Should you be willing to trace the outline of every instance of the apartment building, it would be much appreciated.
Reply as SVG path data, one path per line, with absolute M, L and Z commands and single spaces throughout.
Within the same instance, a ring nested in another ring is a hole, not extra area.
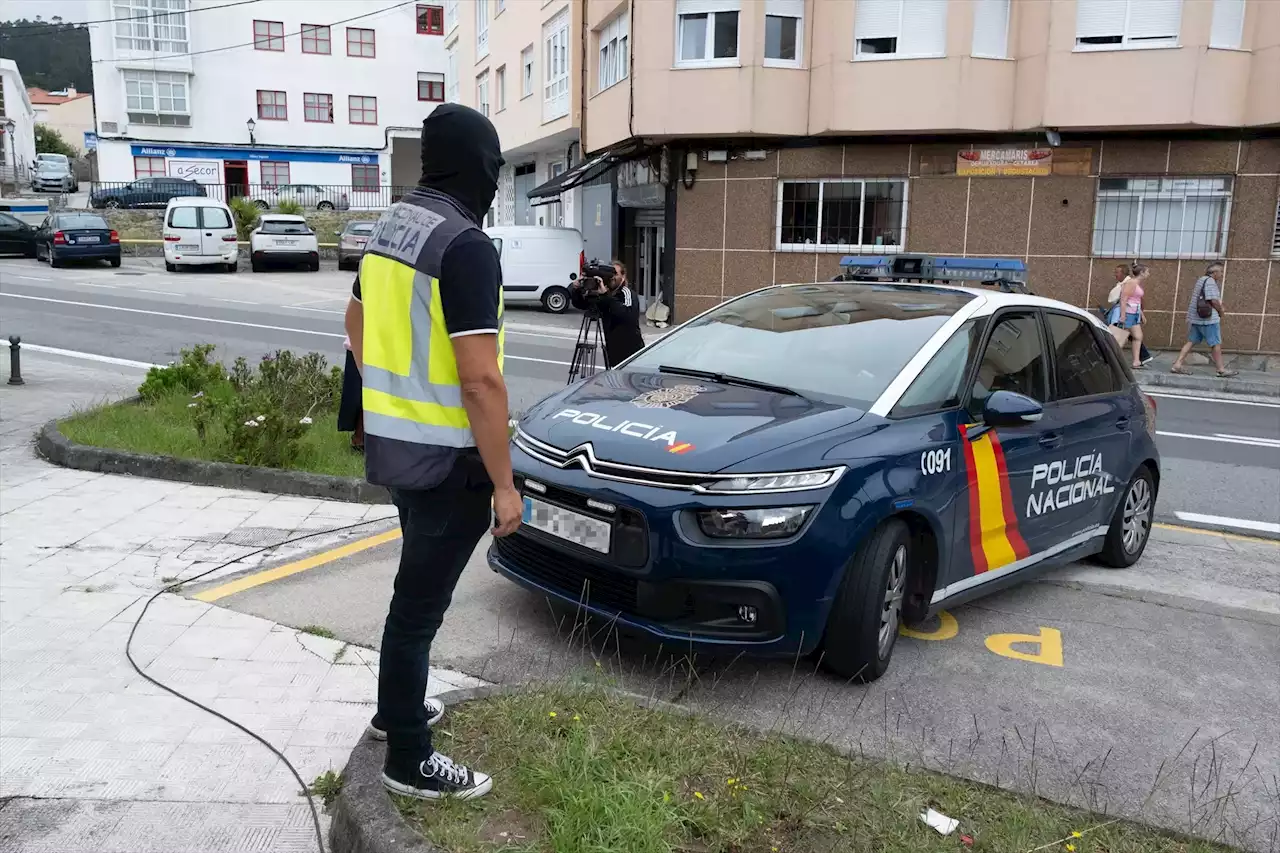
M 34 131 L 35 113 L 22 78 L 20 70 L 13 60 L 0 58 L 0 183 L 24 182 L 35 159 Z
M 89 18 L 113 21 L 91 27 L 97 119 L 99 180 L 109 182 L 164 175 L 195 179 L 228 196 L 286 184 L 312 184 L 346 193 L 355 207 L 385 204 L 396 190 L 415 185 L 420 173 L 420 123 L 445 97 L 444 7 L 440 5 L 373 0 L 355 4 L 341 0 L 270 0 L 232 5 L 216 0 L 94 0 Z
M 94 120 L 93 95 L 87 92 L 79 92 L 72 88 L 50 92 L 38 87 L 28 87 L 27 92 L 33 107 L 35 122 L 57 131 L 64 141 L 83 154 L 86 133 L 92 133 L 95 127 Z
M 1106 296 L 1116 262 L 1141 259 L 1154 269 L 1147 291 L 1148 337 L 1163 345 L 1179 342 L 1191 285 L 1209 260 L 1226 262 L 1227 345 L 1240 350 L 1280 350 L 1280 1 L 1248 0 L 588 0 L 584 3 L 478 0 L 460 6 L 458 36 L 450 36 L 450 88 L 465 104 L 487 104 L 506 146 L 521 153 L 560 132 L 580 140 L 561 167 L 533 159 L 535 176 L 506 190 L 497 215 L 510 222 L 522 195 L 572 213 L 575 225 L 610 231 L 609 253 L 623 257 L 646 298 L 662 298 L 680 321 L 744 291 L 772 283 L 830 279 L 846 253 L 885 254 L 902 251 L 1024 258 L 1034 290 L 1080 305 L 1094 305 Z M 548 121 L 544 106 L 567 70 L 569 115 Z M 564 12 L 572 32 L 565 66 L 546 26 Z M 594 191 L 608 201 L 584 203 L 580 194 Z M 521 22 L 515 35 L 502 29 L 502 19 Z M 513 91 L 531 100 L 516 113 Z

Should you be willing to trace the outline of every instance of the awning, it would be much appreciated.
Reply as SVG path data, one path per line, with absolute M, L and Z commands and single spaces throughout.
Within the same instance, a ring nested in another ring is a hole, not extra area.
M 634 141 L 627 141 L 572 167 L 559 175 L 529 191 L 526 195 L 535 205 L 553 203 L 559 200 L 560 195 L 598 177 L 634 155 L 640 150 L 641 145 Z

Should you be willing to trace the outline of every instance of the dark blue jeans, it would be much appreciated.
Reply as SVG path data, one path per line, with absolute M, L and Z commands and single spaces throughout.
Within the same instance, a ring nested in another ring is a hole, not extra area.
M 388 735 L 387 761 L 402 767 L 415 767 L 432 753 L 432 743 L 423 702 L 428 679 L 430 649 L 464 568 L 492 521 L 492 485 L 475 451 L 461 455 L 443 483 L 431 490 L 393 490 L 392 496 L 399 513 L 403 537 L 401 557 L 381 644 L 377 710 Z

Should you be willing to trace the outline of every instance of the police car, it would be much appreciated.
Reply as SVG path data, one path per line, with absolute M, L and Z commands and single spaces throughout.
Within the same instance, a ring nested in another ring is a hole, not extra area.
M 1147 544 L 1160 477 L 1153 401 L 1142 393 L 1102 322 L 1076 307 L 1028 294 L 1021 261 L 900 256 L 844 258 L 845 281 L 761 288 L 708 310 L 612 370 L 581 381 L 540 402 L 521 419 L 513 438 L 513 461 L 524 502 L 523 524 L 514 535 L 493 541 L 490 567 L 526 588 L 681 647 L 782 655 L 821 652 L 826 667 L 847 678 L 871 681 L 886 672 L 901 624 L 925 621 L 941 610 L 1018 583 L 1050 567 L 1091 556 L 1119 569 L 1138 561 Z

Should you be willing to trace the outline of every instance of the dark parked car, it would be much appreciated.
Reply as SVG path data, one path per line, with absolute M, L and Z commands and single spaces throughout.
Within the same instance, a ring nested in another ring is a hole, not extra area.
M 36 228 L 8 213 L 0 212 L 0 254 L 21 254 L 27 257 L 33 257 L 35 253 L 36 237 Z
M 169 177 L 150 177 L 137 180 L 128 184 L 96 189 L 90 195 L 90 205 L 96 209 L 165 207 L 172 198 L 181 197 L 206 196 L 205 187 L 194 181 Z
M 81 212 L 52 213 L 44 221 L 36 233 L 35 244 L 35 255 L 38 260 L 48 260 L 52 267 L 60 267 L 67 261 L 89 261 L 108 260 L 113 268 L 121 265 L 121 248 L 118 234 L 101 215 Z
M 340 235 L 338 251 L 338 266 L 340 270 L 351 269 L 357 269 L 366 245 L 376 223 L 372 221 L 353 221 L 348 223 Z

